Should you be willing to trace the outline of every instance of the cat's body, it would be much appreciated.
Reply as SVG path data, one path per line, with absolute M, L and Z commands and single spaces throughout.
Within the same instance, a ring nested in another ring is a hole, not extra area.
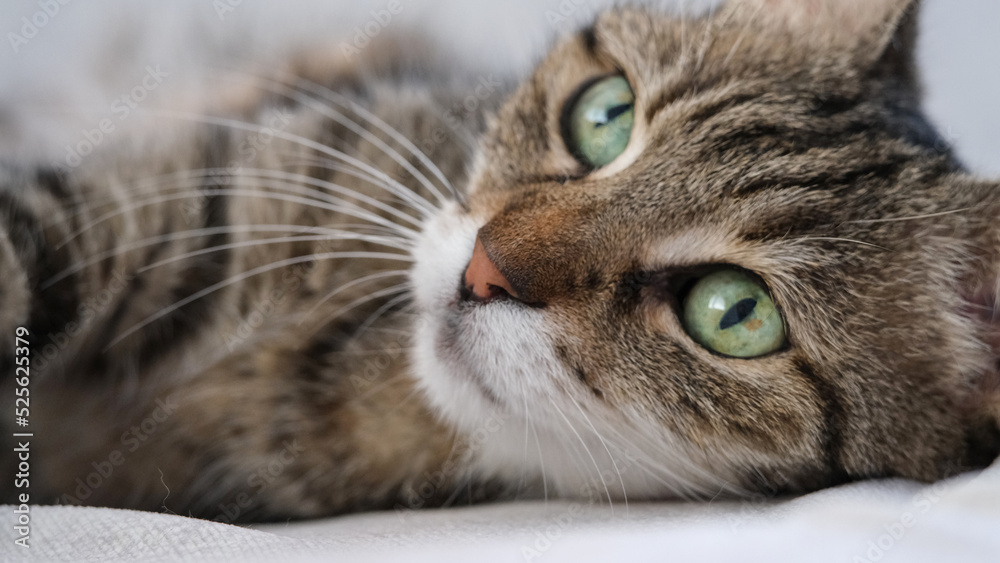
M 432 79 L 434 68 L 385 68 L 370 80 L 359 75 L 384 62 L 397 63 L 399 44 L 375 48 L 353 65 L 312 61 L 337 94 L 292 74 L 247 89 L 239 80 L 221 83 L 238 89 L 239 114 L 226 107 L 228 124 L 205 124 L 199 115 L 165 117 L 168 140 L 157 143 L 152 160 L 140 150 L 88 157 L 72 173 L 33 169 L 4 180 L 5 230 L 28 268 L 4 294 L 5 327 L 27 326 L 32 334 L 35 449 L 39 458 L 32 487 L 59 493 L 48 500 L 154 509 L 165 507 L 208 517 L 236 518 L 221 511 L 240 495 L 251 499 L 238 508 L 240 520 L 283 514 L 316 515 L 404 503 L 416 507 L 450 495 L 465 473 L 451 474 L 427 499 L 400 495 L 416 490 L 453 452 L 453 432 L 435 422 L 406 374 L 411 314 L 399 311 L 410 260 L 405 252 L 423 217 L 392 191 L 406 191 L 428 211 L 435 195 L 425 188 L 409 188 L 420 183 L 400 163 L 434 179 L 439 193 L 448 188 L 409 151 L 350 108 L 352 103 L 378 114 L 378 123 L 418 142 L 448 178 L 461 183 L 471 148 L 462 144 L 482 133 L 483 118 L 462 108 L 466 97 L 481 85 L 478 77 Z M 219 288 L 120 340 L 115 340 L 164 308 L 218 283 Z M 100 480 L 85 484 L 94 467 L 118 456 L 126 460 Z M 502 94 L 494 87 L 475 99 L 485 111 Z M 388 153 L 360 140 L 358 130 L 393 146 Z M 264 271 L 238 284 L 225 281 L 257 267 Z M 27 315 L 29 303 L 38 304 L 42 314 Z M 67 277 L 45 288 L 43 284 L 64 273 Z M 318 143 L 307 148 L 294 138 Z
M 1000 271 L 997 185 L 968 178 L 920 113 L 911 56 L 915 7 L 907 2 L 760 2 L 724 7 L 707 19 L 684 22 L 642 11 L 615 10 L 560 46 L 513 94 L 491 76 L 451 76 L 429 63 L 416 69 L 402 42 L 371 48 L 357 61 L 318 65 L 261 81 L 218 118 L 169 115 L 177 134 L 151 157 L 94 155 L 72 171 L 4 169 L 0 330 L 29 327 L 33 347 L 32 426 L 37 459 L 31 484 L 53 501 L 160 509 L 230 520 L 306 517 L 375 508 L 416 507 L 501 497 L 557 495 L 628 499 L 807 490 L 857 478 L 896 476 L 931 480 L 989 460 L 997 454 L 995 298 Z M 721 267 L 749 275 L 775 299 L 782 342 L 763 353 L 735 357 L 693 340 L 685 311 L 692 283 Z M 567 144 L 566 110 L 597 78 L 622 75 L 635 93 L 627 145 L 606 164 L 589 167 Z M 464 194 L 449 204 L 450 184 Z

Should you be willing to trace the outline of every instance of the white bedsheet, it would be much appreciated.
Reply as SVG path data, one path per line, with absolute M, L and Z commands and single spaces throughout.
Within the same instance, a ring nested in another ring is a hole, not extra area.
M 16 547 L 14 506 L 0 506 L 0 560 L 5 561 L 263 561 L 307 562 L 337 560 L 405 561 L 410 562 L 450 560 L 480 563 L 507 561 L 790 561 L 858 562 L 863 561 L 1000 561 L 1000 466 L 1000 462 L 985 471 L 967 474 L 930 486 L 898 480 L 857 483 L 781 502 L 671 503 L 633 503 L 628 506 L 584 506 L 568 502 L 526 502 L 435 510 L 375 513 L 286 524 L 271 524 L 250 529 L 166 514 L 107 509 L 58 506 L 31 508 L 30 550 Z

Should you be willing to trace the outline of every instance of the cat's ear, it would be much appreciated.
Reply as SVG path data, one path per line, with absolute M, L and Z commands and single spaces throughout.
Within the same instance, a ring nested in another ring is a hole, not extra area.
M 855 55 L 859 63 L 869 65 L 875 71 L 895 75 L 912 83 L 915 74 L 914 56 L 920 0 L 730 0 L 728 7 L 733 13 L 762 23 L 768 27 L 786 30 L 806 40 L 820 42 L 833 48 L 844 49 Z

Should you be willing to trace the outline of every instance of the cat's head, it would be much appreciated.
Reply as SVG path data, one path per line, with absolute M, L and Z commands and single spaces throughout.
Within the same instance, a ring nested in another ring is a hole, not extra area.
M 446 418 L 474 437 L 483 462 L 511 473 L 544 474 L 547 486 L 567 494 L 584 494 L 588 487 L 613 496 L 662 496 L 727 490 L 813 488 L 851 478 L 891 475 L 934 480 L 970 461 L 969 433 L 980 421 L 979 399 L 991 383 L 996 354 L 987 344 L 994 290 L 994 249 L 983 249 L 987 226 L 975 221 L 989 188 L 964 177 L 952 154 L 920 113 L 913 59 L 918 3 L 903 0 L 751 0 L 730 3 L 702 18 L 678 18 L 638 9 L 614 9 L 556 48 L 500 109 L 483 140 L 465 202 L 450 205 L 426 226 L 413 275 L 420 310 L 415 361 L 422 386 Z

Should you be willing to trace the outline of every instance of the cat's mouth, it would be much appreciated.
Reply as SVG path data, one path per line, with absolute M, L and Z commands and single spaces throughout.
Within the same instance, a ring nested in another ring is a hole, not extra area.
M 469 338 L 463 338 L 463 333 L 469 332 L 462 327 L 467 323 L 468 313 L 462 309 L 469 307 L 468 303 L 458 302 L 454 309 L 445 313 L 443 323 L 434 335 L 435 356 L 440 362 L 448 367 L 446 377 L 453 377 L 461 381 L 471 383 L 492 405 L 501 406 L 504 402 L 499 394 L 490 383 L 490 379 L 480 368 L 470 356 Z

